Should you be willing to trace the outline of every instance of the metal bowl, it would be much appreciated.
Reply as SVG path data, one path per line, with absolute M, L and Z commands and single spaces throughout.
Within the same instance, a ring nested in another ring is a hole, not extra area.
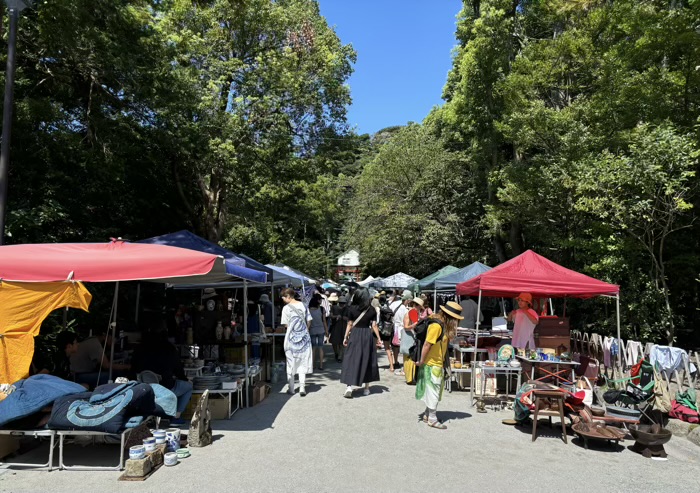
M 631 425 L 629 428 L 631 434 L 634 439 L 641 444 L 647 446 L 658 446 L 663 445 L 671 440 L 672 434 L 670 430 L 663 429 L 658 433 L 651 433 L 650 431 L 651 425 Z

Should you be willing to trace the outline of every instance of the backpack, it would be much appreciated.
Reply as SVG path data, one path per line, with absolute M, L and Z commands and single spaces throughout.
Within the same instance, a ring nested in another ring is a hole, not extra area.
M 379 331 L 381 336 L 387 338 L 392 337 L 394 332 L 394 326 L 393 319 L 396 313 L 402 305 L 401 302 L 393 311 L 388 304 L 383 305 L 380 309 L 380 320 L 378 325 Z
M 445 327 L 442 321 L 436 318 L 432 318 L 428 317 L 419 321 L 413 330 L 415 341 L 415 345 L 411 350 L 411 359 L 415 362 L 419 362 L 421 358 L 423 346 L 426 340 L 429 325 L 433 323 L 438 323 L 441 328 L 441 333 L 437 339 L 436 343 L 440 342 L 444 336 Z M 445 356 L 447 359 L 447 354 Z

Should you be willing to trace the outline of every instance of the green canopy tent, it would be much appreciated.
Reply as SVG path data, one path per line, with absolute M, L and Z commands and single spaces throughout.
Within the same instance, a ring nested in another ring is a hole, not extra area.
M 434 280 L 455 272 L 459 270 L 456 266 L 448 265 L 431 274 L 428 276 L 421 279 L 408 287 L 411 291 L 415 292 L 419 292 L 425 290 Z

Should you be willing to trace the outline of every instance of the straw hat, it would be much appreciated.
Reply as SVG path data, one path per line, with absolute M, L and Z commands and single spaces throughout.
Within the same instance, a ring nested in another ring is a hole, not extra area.
M 339 301 L 339 297 L 338 297 L 337 293 L 333 293 L 328 297 L 328 301 L 331 302 L 337 302 Z
M 460 305 L 453 301 L 449 301 L 444 305 L 440 305 L 440 309 L 445 313 L 455 319 L 460 320 L 465 319 L 461 315 L 462 309 Z
M 412 302 L 419 305 L 422 307 L 424 307 L 424 301 L 423 299 L 419 297 L 415 297 L 412 301 L 414 301 Z
M 529 293 L 520 293 L 516 300 L 520 301 L 524 301 L 530 304 L 532 304 L 532 295 Z

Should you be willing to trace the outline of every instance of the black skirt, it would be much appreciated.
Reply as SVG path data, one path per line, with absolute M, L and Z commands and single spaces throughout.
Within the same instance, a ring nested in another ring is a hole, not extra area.
M 377 358 L 376 343 L 372 329 L 368 327 L 354 327 L 351 332 L 347 348 L 345 350 L 343 359 L 341 377 L 340 381 L 346 385 L 359 386 L 368 383 L 379 381 L 379 371 Z

